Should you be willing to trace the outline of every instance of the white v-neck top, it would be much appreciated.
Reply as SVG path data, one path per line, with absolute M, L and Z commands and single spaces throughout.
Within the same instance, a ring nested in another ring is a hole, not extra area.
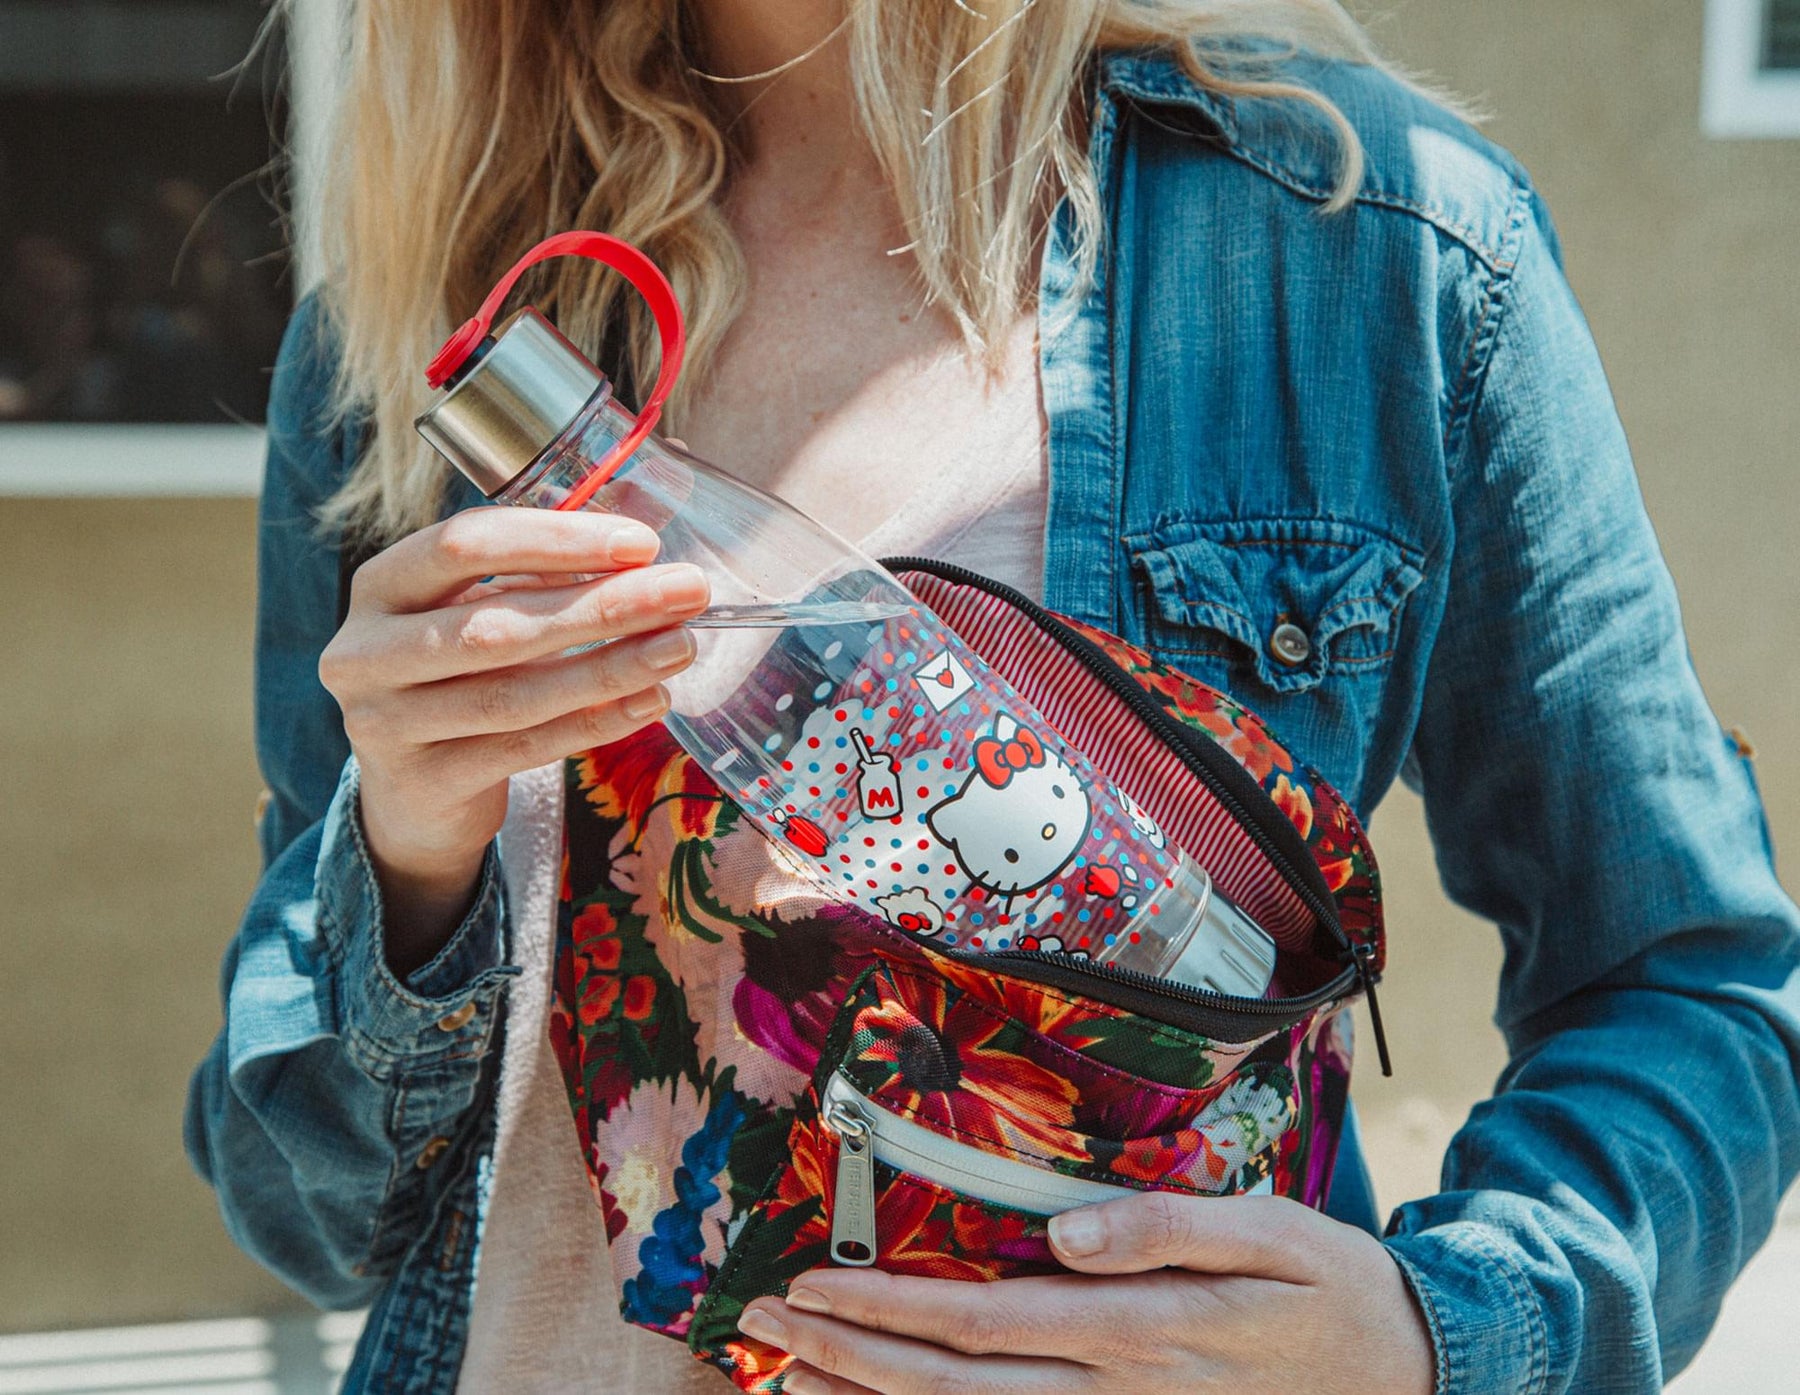
M 589 1186 L 563 1082 L 547 1034 L 562 823 L 562 766 L 557 764 L 515 776 L 501 842 L 512 920 L 514 961 L 523 972 L 511 988 L 498 1094 L 498 1133 L 467 1348 L 458 1387 L 464 1395 L 600 1392 L 723 1392 L 730 1387 L 722 1375 L 695 1362 L 679 1343 L 628 1325 L 619 1317 L 600 1210 Z M 964 462 L 928 472 L 905 505 L 859 540 L 874 557 L 912 554 L 956 562 L 1041 600 L 1048 484 L 1047 445 L 1041 437 L 1016 457 Z

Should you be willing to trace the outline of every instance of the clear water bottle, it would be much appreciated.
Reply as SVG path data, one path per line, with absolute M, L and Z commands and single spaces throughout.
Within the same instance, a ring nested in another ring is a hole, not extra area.
M 595 234 L 564 234 L 529 253 L 436 358 L 427 376 L 442 393 L 416 424 L 424 437 L 498 504 L 601 510 L 634 518 L 660 533 L 662 560 L 696 563 L 712 585 L 710 608 L 687 623 L 697 639 L 694 664 L 671 681 L 666 727 L 739 806 L 810 872 L 904 931 L 951 947 L 1063 949 L 1197 987 L 1261 997 L 1274 969 L 1274 943 L 1214 887 L 1205 870 L 1168 843 L 1154 822 L 886 570 L 813 518 L 649 433 L 681 361 L 680 313 L 660 272 L 632 247 Z M 493 317 L 520 270 L 546 255 L 585 254 L 620 269 L 647 295 L 663 331 L 663 370 L 643 413 L 633 414 L 613 397 L 607 378 L 533 308 L 521 308 L 490 333 Z

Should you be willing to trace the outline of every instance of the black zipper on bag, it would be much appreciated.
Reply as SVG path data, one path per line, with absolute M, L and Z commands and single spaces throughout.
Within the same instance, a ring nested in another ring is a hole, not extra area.
M 1293 1023 L 1304 1014 L 1344 994 L 1361 977 L 1351 965 L 1321 988 L 1297 997 L 1252 999 L 1192 988 L 1129 969 L 1065 953 L 1012 950 L 991 951 L 947 950 L 948 956 L 990 966 L 1001 960 L 1001 972 L 1072 992 L 1221 1041 L 1240 1042 Z
M 1249 999 L 1191 989 L 1146 975 L 1068 955 L 1025 951 L 950 951 L 957 958 L 1007 961 L 1009 973 L 1029 962 L 1029 978 L 1080 991 L 1105 1002 L 1229 1040 L 1206 1025 L 1259 1019 L 1275 1027 L 1343 993 L 1353 982 L 1361 986 L 1369 1002 L 1370 1020 L 1384 1077 L 1393 1073 L 1374 988 L 1379 975 L 1372 970 L 1373 946 L 1353 944 L 1345 932 L 1322 874 L 1296 831 L 1242 766 L 1215 744 L 1169 714 L 1093 642 L 1018 590 L 955 564 L 906 555 L 881 560 L 889 572 L 921 572 L 983 592 L 1015 608 L 1077 660 L 1174 752 L 1243 828 L 1261 852 L 1336 943 L 1346 970 L 1321 988 L 1299 998 Z M 1110 979 L 1107 998 L 1093 990 L 1096 978 Z M 1181 1010 L 1182 1022 L 1167 1016 L 1172 1008 Z

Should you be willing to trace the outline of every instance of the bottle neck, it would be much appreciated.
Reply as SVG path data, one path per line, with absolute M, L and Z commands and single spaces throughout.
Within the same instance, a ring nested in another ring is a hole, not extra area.
M 563 496 L 600 463 L 632 431 L 638 416 L 620 403 L 612 393 L 610 385 L 603 377 L 593 395 L 555 439 L 522 471 L 490 499 L 499 504 L 534 503 L 541 505 L 553 503 L 550 498 L 533 498 L 537 494 Z M 621 475 L 646 454 L 659 453 L 655 437 L 651 436 L 620 467 Z

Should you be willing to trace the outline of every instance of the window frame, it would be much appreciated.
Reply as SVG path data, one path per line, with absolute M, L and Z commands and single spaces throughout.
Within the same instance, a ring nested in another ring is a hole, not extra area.
M 30 422 L 0 424 L 0 498 L 254 497 L 260 492 L 266 441 L 264 428 L 246 425 L 127 423 Z
M 267 433 L 260 427 L 226 424 L 0 422 L 0 498 L 256 497 L 261 490 Z M 317 206 L 318 172 L 325 146 L 328 111 L 342 59 L 342 0 L 294 0 L 288 11 L 289 109 L 295 229 L 295 285 L 303 294 L 319 277 L 318 238 L 310 212 Z
M 1800 70 L 1772 70 L 1762 66 L 1769 0 L 1706 0 L 1701 115 L 1702 133 L 1713 139 L 1763 139 L 1800 138 Z

